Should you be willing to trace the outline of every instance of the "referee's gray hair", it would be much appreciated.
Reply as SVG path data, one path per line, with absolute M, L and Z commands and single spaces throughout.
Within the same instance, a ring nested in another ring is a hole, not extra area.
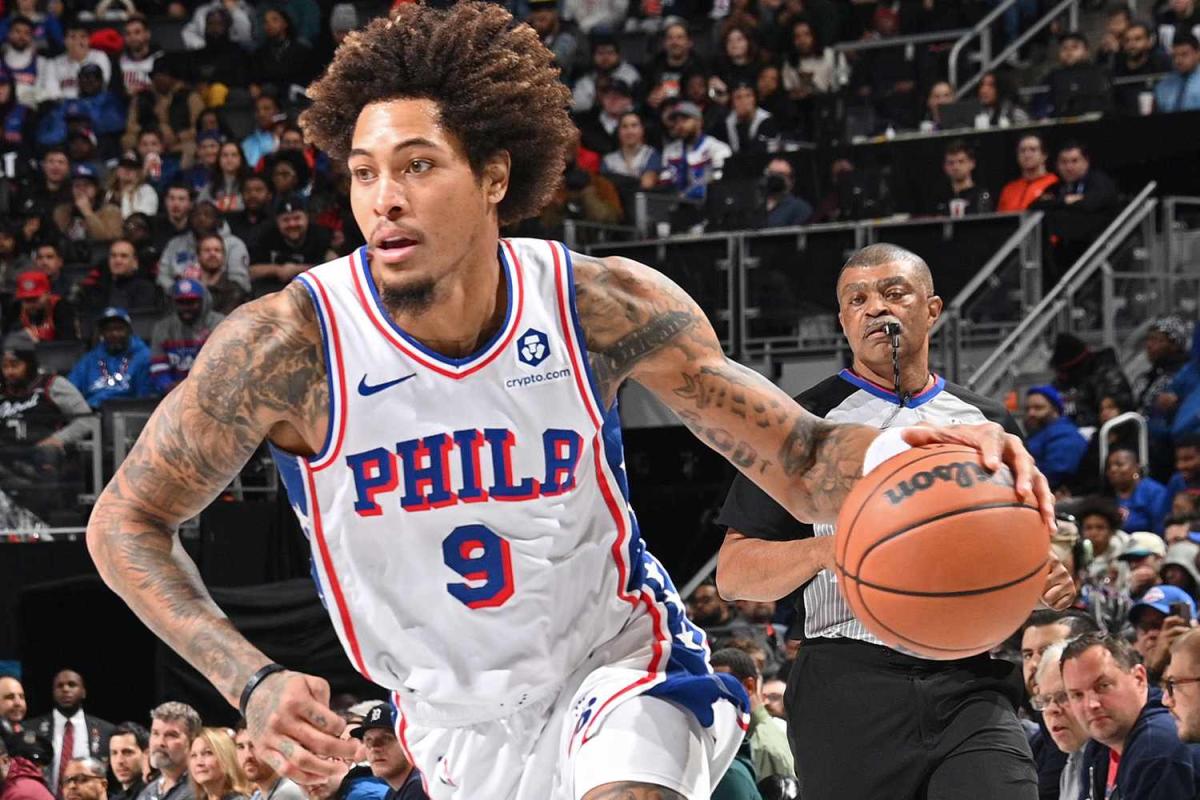
M 103 778 L 107 778 L 107 768 L 105 764 L 97 758 L 90 756 L 85 757 L 73 758 L 68 763 L 76 763 L 81 765 L 90 775 Z
M 202 728 L 202 722 L 198 713 L 190 706 L 184 703 L 175 701 L 169 701 L 161 704 L 150 712 L 151 720 L 166 722 L 182 723 L 187 730 L 189 741 L 197 736 Z
M 1034 680 L 1037 684 L 1041 685 L 1044 674 L 1048 671 L 1052 670 L 1061 674 L 1061 667 L 1060 663 L 1063 652 L 1068 644 L 1068 640 L 1060 640 L 1049 645 L 1043 652 L 1041 660 L 1035 673 Z
M 934 287 L 932 273 L 924 259 L 915 253 L 901 246 L 889 243 L 876 243 L 862 248 L 852 254 L 839 271 L 838 282 L 845 271 L 854 268 L 869 268 L 897 262 L 912 264 L 915 268 L 929 293 L 933 295 Z

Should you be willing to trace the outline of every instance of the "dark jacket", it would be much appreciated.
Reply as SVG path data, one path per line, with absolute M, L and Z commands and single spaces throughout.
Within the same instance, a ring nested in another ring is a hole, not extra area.
M 1034 760 L 1038 778 L 1038 800 L 1058 800 L 1060 796 L 1060 778 L 1068 756 L 1060 750 L 1051 737 L 1040 715 L 1037 716 L 1038 730 L 1028 738 Z M 1075 798 L 1063 798 L 1060 800 L 1078 800 Z
M 1189 800 L 1200 796 L 1200 746 L 1180 743 L 1173 718 L 1161 704 L 1162 692 L 1151 688 L 1147 703 L 1126 740 L 1116 777 L 1117 791 L 1110 800 Z M 1091 793 L 1080 800 L 1101 800 L 1104 796 L 1110 749 L 1094 741 L 1089 741 L 1085 750 L 1083 766 L 1086 786 Z
M 1097 426 L 1100 400 L 1106 396 L 1114 397 L 1119 407 L 1130 407 L 1132 403 L 1132 391 L 1112 348 L 1104 348 L 1092 352 L 1091 356 L 1072 369 L 1064 381 L 1055 380 L 1054 384 L 1062 396 L 1066 410 L 1066 415 L 1072 418 L 1079 427 Z
M 1060 117 L 1075 116 L 1091 112 L 1107 113 L 1112 110 L 1112 92 L 1110 80 L 1102 68 L 1092 63 L 1082 63 L 1056 69 L 1048 77 L 1053 105 L 1053 116 Z
M 109 752 L 109 739 L 114 728 L 113 724 L 105 720 L 85 713 L 85 723 L 88 733 L 88 744 L 89 752 L 92 756 L 106 760 Z M 26 729 L 32 729 L 52 742 L 54 732 L 53 711 L 44 715 L 27 720 L 25 725 Z
M 22 757 L 12 757 L 7 777 L 0 787 L 0 800 L 53 800 L 53 796 L 46 786 L 40 768 L 33 763 Z

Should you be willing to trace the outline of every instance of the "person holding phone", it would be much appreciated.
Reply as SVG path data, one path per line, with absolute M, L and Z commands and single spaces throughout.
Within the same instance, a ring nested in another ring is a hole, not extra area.
M 1158 585 L 1150 588 L 1130 609 L 1129 619 L 1135 630 L 1135 639 L 1133 648 L 1142 656 L 1152 683 L 1158 681 L 1169 660 L 1170 647 L 1180 636 L 1195 627 L 1196 605 L 1191 596 L 1178 587 L 1167 585 Z

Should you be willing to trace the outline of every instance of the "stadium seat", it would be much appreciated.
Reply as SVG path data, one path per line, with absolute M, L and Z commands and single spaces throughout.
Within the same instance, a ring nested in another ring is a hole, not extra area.
M 65 374 L 69 372 L 85 351 L 84 343 L 77 341 L 61 341 L 57 342 L 42 342 L 37 344 L 37 353 L 40 366 L 43 371 L 49 373 Z

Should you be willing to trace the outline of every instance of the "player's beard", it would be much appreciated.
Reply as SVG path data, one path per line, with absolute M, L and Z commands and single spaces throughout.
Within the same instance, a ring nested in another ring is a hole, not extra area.
M 385 307 L 393 316 L 419 314 L 425 312 L 433 304 L 435 286 L 433 280 L 422 280 L 402 287 L 383 286 L 381 290 L 381 298 Z

